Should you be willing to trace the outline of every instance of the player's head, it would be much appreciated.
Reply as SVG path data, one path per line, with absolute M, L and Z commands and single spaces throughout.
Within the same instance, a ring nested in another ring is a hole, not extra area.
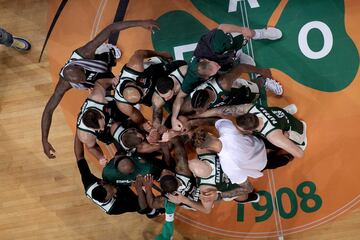
M 172 194 L 173 192 L 177 191 L 178 187 L 178 182 L 175 176 L 173 175 L 165 175 L 160 178 L 160 184 L 161 188 L 163 191 L 163 193 L 168 193 Z
M 138 86 L 134 83 L 130 82 L 126 83 L 120 89 L 120 91 L 123 96 L 128 102 L 132 104 L 136 104 L 139 103 L 143 96 L 143 90 Z
M 189 168 L 196 178 L 197 177 L 206 178 L 210 176 L 212 171 L 212 169 L 211 167 L 207 162 L 199 160 L 200 159 L 193 159 L 188 162 Z
M 208 91 L 204 89 L 199 89 L 201 90 L 197 90 L 192 94 L 191 99 L 191 105 L 193 109 L 200 112 L 204 111 L 209 108 L 210 102 L 210 96 Z
M 246 133 L 250 133 L 254 130 L 259 126 L 259 119 L 256 115 L 249 113 L 245 113 L 247 114 L 241 115 L 236 117 L 236 121 L 237 127 L 241 132 Z
M 113 196 L 115 192 L 114 193 L 114 189 L 111 185 L 104 183 L 100 183 L 102 184 L 98 186 L 93 189 L 91 193 L 91 197 L 97 201 L 98 201 L 102 203 L 106 202 L 109 199 Z
M 174 82 L 172 78 L 167 76 L 163 77 L 158 78 L 156 85 L 156 88 L 159 95 L 166 101 L 170 100 L 174 95 Z
M 116 155 L 114 158 L 114 163 L 118 171 L 125 175 L 132 174 L 130 173 L 134 172 L 135 168 L 134 164 L 131 159 L 126 156 L 120 155 Z
M 103 131 L 105 127 L 105 118 L 103 114 L 99 111 L 95 109 L 91 109 L 91 108 L 85 111 L 82 118 L 84 125 L 95 130 L 99 130 Z
M 203 79 L 207 79 L 217 74 L 221 67 L 218 63 L 207 59 L 201 59 L 198 64 L 197 69 L 198 76 Z
M 74 83 L 82 83 L 86 81 L 86 78 L 84 70 L 81 66 L 76 65 L 72 64 L 74 65 L 69 65 L 64 68 L 63 72 L 65 79 L 66 80 L 67 80 Z
M 191 140 L 194 147 L 199 148 L 208 148 L 212 145 L 214 136 L 213 136 L 203 128 L 199 128 L 195 129 Z
M 125 133 L 123 134 L 121 138 L 123 145 L 127 148 L 132 149 L 143 142 L 145 138 L 143 134 L 139 132 L 136 128 L 129 128 L 131 129 L 127 129 Z

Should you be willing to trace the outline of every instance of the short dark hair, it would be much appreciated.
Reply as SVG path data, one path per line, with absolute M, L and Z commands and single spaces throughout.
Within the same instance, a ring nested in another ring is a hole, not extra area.
M 167 76 L 163 76 L 163 77 L 158 78 L 156 85 L 157 91 L 162 94 L 165 94 L 174 88 L 174 82 L 172 78 Z
M 191 98 L 191 106 L 194 108 L 201 108 L 205 107 L 205 106 L 208 101 L 210 97 L 209 92 L 204 89 L 199 90 L 195 91 Z
M 241 115 L 236 117 L 236 122 L 238 126 L 243 128 L 244 130 L 251 131 L 255 129 L 259 126 L 259 121 L 258 117 L 254 114 L 250 113 L 245 113 L 247 114 Z
M 92 190 L 91 194 L 92 198 L 96 200 L 97 201 L 104 203 L 107 195 L 107 190 L 102 186 L 100 185 L 96 187 Z
M 137 135 L 135 134 L 137 133 L 136 129 L 128 129 L 123 135 L 121 139 L 122 142 L 125 146 L 126 147 L 131 149 L 136 147 L 139 143 L 139 139 Z
M 210 138 L 209 135 L 209 133 L 202 128 L 198 128 L 196 129 L 195 129 L 191 140 L 194 147 L 199 148 L 203 148 L 208 147 Z
M 99 120 L 103 117 L 99 111 L 94 109 L 89 109 L 85 111 L 83 115 L 82 120 L 85 126 L 96 129 L 100 128 L 98 121 Z
M 170 193 L 170 194 L 176 191 L 178 187 L 178 183 L 176 177 L 172 175 L 166 175 L 161 177 L 160 182 L 161 189 L 163 190 L 163 193 Z

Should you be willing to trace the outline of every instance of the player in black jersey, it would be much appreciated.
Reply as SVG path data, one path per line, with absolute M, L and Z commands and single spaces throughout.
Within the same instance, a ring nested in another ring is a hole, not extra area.
M 75 88 L 86 89 L 93 86 L 98 79 L 109 78 L 114 77 L 111 72 L 111 68 L 115 63 L 115 48 L 111 47 L 106 50 L 106 46 L 100 46 L 109 38 L 110 34 L 129 28 L 140 26 L 150 30 L 153 28 L 159 28 L 159 25 L 153 20 L 134 20 L 128 21 L 118 22 L 111 24 L 104 29 L 92 40 L 83 46 L 75 50 L 66 64 L 61 70 L 59 80 L 52 95 L 47 103 L 43 112 L 41 123 L 42 137 L 42 141 L 44 152 L 49 158 L 55 158 L 55 150 L 48 140 L 48 136 L 52 119 L 52 114 L 66 92 L 73 87 Z

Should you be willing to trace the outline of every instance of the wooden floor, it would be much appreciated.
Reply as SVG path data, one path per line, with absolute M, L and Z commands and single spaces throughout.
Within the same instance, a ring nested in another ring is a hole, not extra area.
M 47 0 L 1 0 L 0 5 L 0 26 L 16 35 L 26 37 L 32 42 L 33 48 L 29 54 L 22 54 L 14 50 L 0 46 L 0 178 L 1 185 L 0 196 L 0 240 L 55 239 L 113 239 L 150 239 L 155 233 L 160 232 L 162 219 L 150 220 L 136 214 L 126 214 L 119 216 L 108 216 L 95 206 L 85 197 L 73 154 L 73 134 L 67 126 L 62 112 L 60 108 L 55 112 L 52 126 L 50 139 L 57 151 L 57 158 L 53 160 L 48 160 L 42 152 L 40 129 L 40 120 L 42 111 L 54 87 L 51 82 L 46 54 L 41 63 L 37 62 L 47 30 Z M 360 231 L 360 210 L 359 208 L 331 222 L 309 231 L 285 237 L 287 239 L 329 239 L 344 240 L 359 239 Z M 188 236 L 182 231 L 176 230 L 175 239 L 220 239 L 203 236 Z M 99 168 L 93 166 L 89 166 L 94 170 Z

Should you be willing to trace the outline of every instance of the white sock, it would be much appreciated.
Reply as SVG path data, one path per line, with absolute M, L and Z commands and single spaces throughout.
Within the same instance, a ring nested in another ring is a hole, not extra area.
M 255 40 L 261 38 L 261 33 L 262 29 L 254 29 L 255 34 L 253 38 L 251 38 Z

